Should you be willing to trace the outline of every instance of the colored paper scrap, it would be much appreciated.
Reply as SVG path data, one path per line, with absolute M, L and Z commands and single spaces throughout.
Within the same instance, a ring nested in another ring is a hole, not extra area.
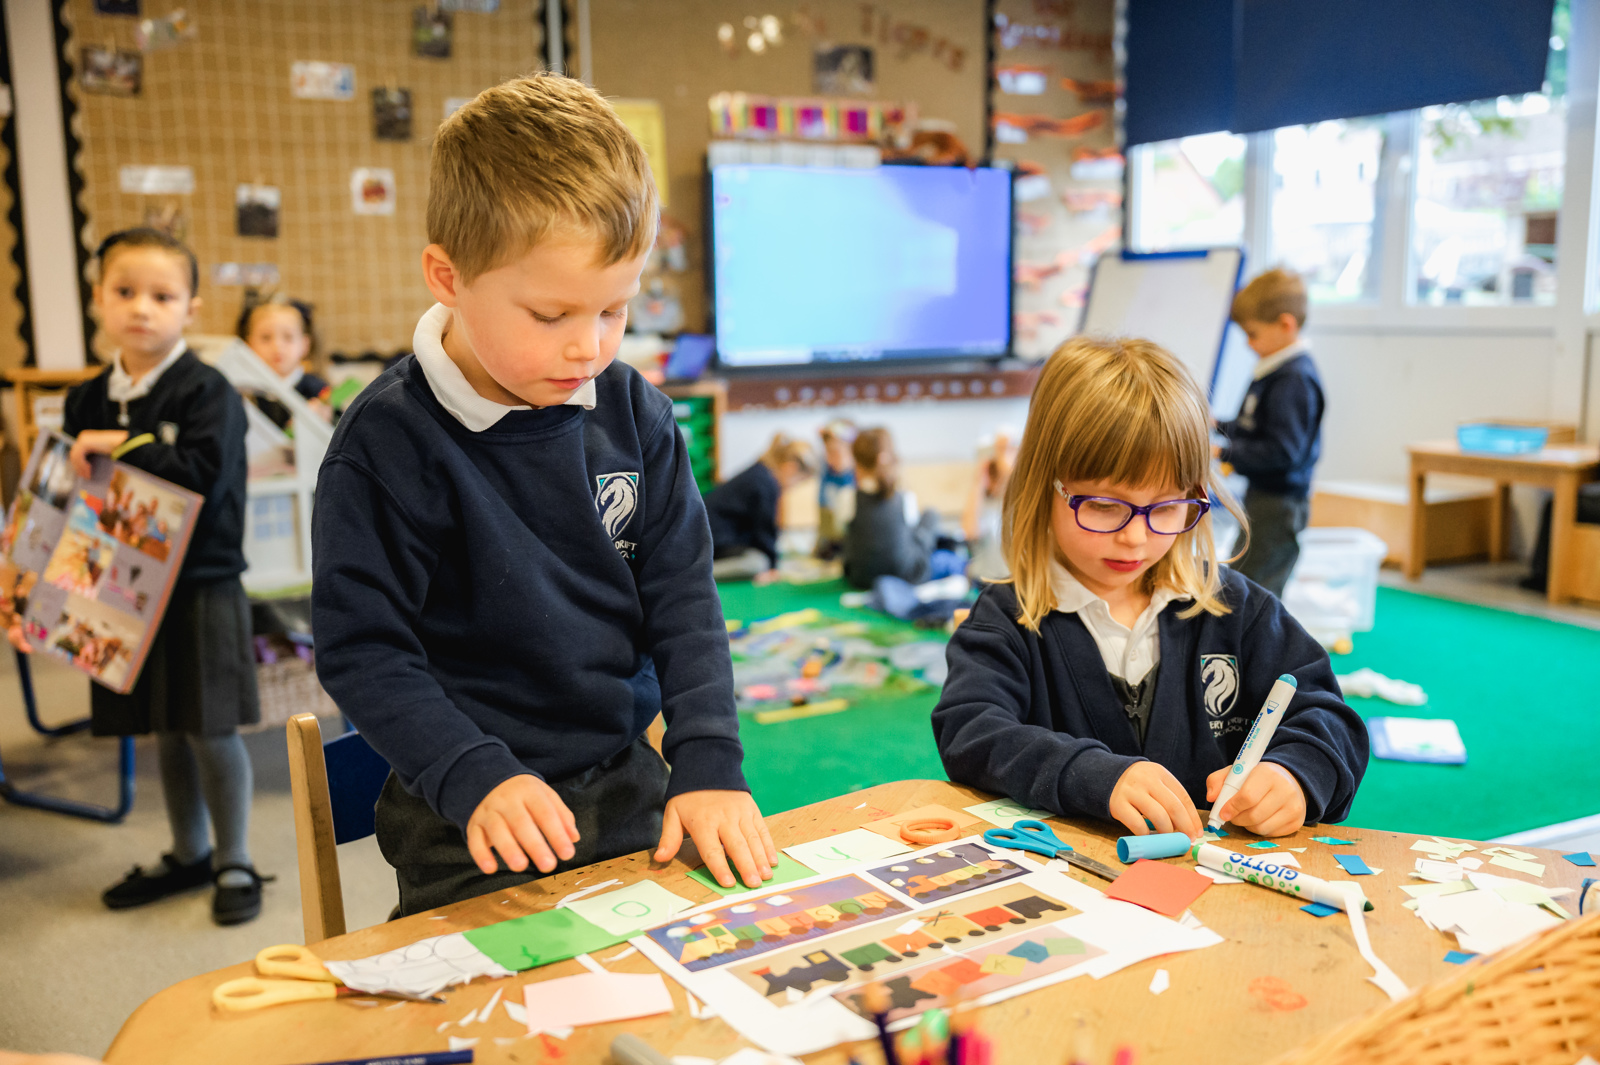
M 1043 939 L 1043 943 L 1050 956 L 1073 955 L 1087 953 L 1087 948 L 1083 941 L 1075 937 L 1052 937 Z
M 1542 878 L 1546 872 L 1543 864 L 1501 854 L 1497 854 L 1490 858 L 1490 864 L 1498 866 L 1527 874 L 1537 878 Z
M 482 953 L 507 969 L 520 971 L 567 959 L 621 942 L 628 936 L 615 934 L 593 924 L 569 907 L 544 911 L 466 931 L 461 934 Z
M 737 870 L 732 870 L 736 881 L 735 886 L 728 888 L 719 884 L 705 867 L 693 870 L 687 875 L 693 880 L 723 896 L 764 889 L 815 876 L 816 872 L 785 854 L 780 852 L 777 865 L 774 869 L 772 879 L 762 882 L 754 888 L 743 886 L 739 881 Z
M 1373 875 L 1376 871 L 1368 866 L 1360 856 L 1355 854 L 1337 854 L 1334 858 L 1349 875 Z
M 1463 964 L 1479 955 L 1478 954 L 1454 950 L 1446 952 L 1444 959 L 1447 963 L 1456 964 Z
M 1274 848 L 1278 845 L 1269 840 L 1260 840 L 1244 845 L 1252 849 L 1265 849 Z
M 619 936 L 630 937 L 643 929 L 668 921 L 677 914 L 696 905 L 689 900 L 669 892 L 652 881 L 641 881 L 619 889 L 570 903 L 568 907 L 593 924 Z
M 1310 837 L 1312 842 L 1317 842 L 1329 845 L 1350 845 L 1359 841 L 1328 836 L 1318 836 L 1314 837 Z
M 1301 906 L 1300 909 L 1317 917 L 1326 917 L 1341 912 L 1338 908 L 1324 904 L 1315 902 Z
M 1151 993 L 1157 995 L 1161 994 L 1170 987 L 1170 975 L 1167 969 L 1156 969 L 1149 987 Z
M 1007 952 L 1010 955 L 1022 958 L 1026 961 L 1038 963 L 1050 956 L 1048 948 L 1041 944 L 1031 941 L 1025 941 Z
M 1563 858 L 1575 866 L 1592 867 L 1596 864 L 1592 855 L 1586 852 L 1578 852 L 1563 855 Z
M 553 1028 L 597 1024 L 669 1013 L 673 1008 L 673 1001 L 661 973 L 586 973 L 578 975 L 528 983 L 524 987 L 527 1024 L 530 1035 Z
M 1401 885 L 1401 890 L 1414 899 L 1429 895 L 1450 894 L 1473 890 L 1473 886 L 1463 880 L 1427 883 L 1414 885 Z
M 784 853 L 818 873 L 828 873 L 844 870 L 865 862 L 875 861 L 907 853 L 914 848 L 905 843 L 865 829 L 857 829 L 784 848 Z
M 964 808 L 965 812 L 1002 828 L 1011 828 L 1015 821 L 1025 819 L 1044 820 L 1055 815 L 1046 810 L 1034 809 L 1008 799 L 1000 799 Z
M 860 826 L 896 842 L 905 842 L 901 835 L 901 826 L 909 822 L 936 820 L 951 821 L 963 835 L 970 835 L 982 828 L 982 820 L 964 812 L 957 812 L 941 805 L 928 805 L 865 824 Z
M 1173 918 L 1182 914 L 1213 882 L 1188 868 L 1142 858 L 1130 866 L 1106 889 L 1106 896 L 1136 904 Z
M 979 969 L 985 974 L 1001 974 L 1011 976 L 1020 975 L 1024 970 L 1027 963 L 1024 958 L 1008 954 L 990 954 L 984 958 Z

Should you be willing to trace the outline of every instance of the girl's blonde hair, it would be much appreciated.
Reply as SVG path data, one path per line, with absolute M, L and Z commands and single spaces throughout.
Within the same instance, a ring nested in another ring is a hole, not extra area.
M 1243 512 L 1212 472 L 1208 402 L 1193 378 L 1171 353 L 1151 341 L 1133 338 L 1075 337 L 1051 354 L 1033 391 L 1025 430 L 1004 500 L 1003 550 L 1020 607 L 1018 622 L 1034 632 L 1056 605 L 1050 582 L 1050 564 L 1059 554 L 1051 524 L 1056 481 L 1106 481 L 1140 488 L 1174 484 L 1192 498 L 1214 497 L 1240 522 L 1242 544 L 1249 535 Z M 1202 611 L 1221 616 L 1230 610 L 1220 595 L 1219 563 L 1209 515 L 1182 535 L 1144 578 L 1149 591 L 1163 584 L 1195 600 L 1179 617 L 1191 617 Z
M 807 441 L 793 439 L 783 432 L 775 434 L 760 462 L 775 470 L 788 462 L 795 462 L 803 478 L 817 473 L 817 461 L 813 448 Z

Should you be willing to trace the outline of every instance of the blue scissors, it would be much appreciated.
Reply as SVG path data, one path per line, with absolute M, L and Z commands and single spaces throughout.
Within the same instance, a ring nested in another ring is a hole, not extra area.
M 983 841 L 997 847 L 1024 850 L 1063 860 L 1074 866 L 1112 882 L 1120 875 L 1118 871 L 1077 852 L 1056 836 L 1045 823 L 1035 820 L 1018 820 L 1009 828 L 987 829 L 983 834 Z

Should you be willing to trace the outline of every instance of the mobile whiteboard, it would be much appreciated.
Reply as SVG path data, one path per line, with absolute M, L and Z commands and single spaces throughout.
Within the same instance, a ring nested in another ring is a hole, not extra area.
M 1231 417 L 1248 385 L 1254 360 L 1237 329 L 1230 329 L 1229 311 L 1244 268 L 1244 253 L 1240 247 L 1227 247 L 1183 252 L 1135 253 L 1102 256 L 1095 265 L 1079 332 L 1145 338 L 1163 346 L 1179 358 L 1208 392 L 1218 418 Z

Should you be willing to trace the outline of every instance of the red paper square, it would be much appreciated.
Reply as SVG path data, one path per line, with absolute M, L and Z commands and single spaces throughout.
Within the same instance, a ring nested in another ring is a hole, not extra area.
M 1180 916 L 1214 882 L 1189 868 L 1142 858 L 1123 872 L 1105 892 L 1108 897 L 1127 901 L 1173 918 Z

